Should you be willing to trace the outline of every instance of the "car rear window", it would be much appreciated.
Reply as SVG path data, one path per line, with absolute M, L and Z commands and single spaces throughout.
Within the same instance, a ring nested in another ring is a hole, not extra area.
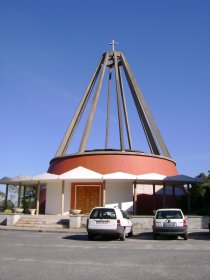
M 173 210 L 169 211 L 158 211 L 156 217 L 156 219 L 181 219 L 183 218 L 182 213 L 178 210 Z
M 91 212 L 90 219 L 116 219 L 116 214 L 114 210 L 115 209 L 108 209 L 110 208 L 103 209 L 97 208 L 95 209 Z

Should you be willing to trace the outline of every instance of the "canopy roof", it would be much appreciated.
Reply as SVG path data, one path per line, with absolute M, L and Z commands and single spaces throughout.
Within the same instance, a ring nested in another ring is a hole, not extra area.
M 204 182 L 204 179 L 202 178 L 194 178 L 189 176 L 183 175 L 179 175 L 175 176 L 169 176 L 165 177 L 163 181 L 168 184 L 178 184 L 176 183 L 183 184 L 187 184 L 200 183 Z
M 136 176 L 137 182 L 137 183 L 152 184 L 163 184 L 163 180 L 167 177 L 165 175 L 154 173 L 149 173 L 147 174 L 141 174 Z
M 59 176 L 51 173 L 43 173 L 39 174 L 35 176 L 33 176 L 33 180 L 37 181 L 46 182 L 54 180 L 58 180 L 59 178 Z
M 0 184 L 9 184 L 7 183 L 11 182 L 12 178 L 10 177 L 4 176 L 6 177 L 1 178 L 0 180 Z
M 76 168 L 64 173 L 59 176 L 59 179 L 64 180 L 71 180 L 75 179 L 77 180 L 86 179 L 84 180 L 89 179 L 94 180 L 92 179 L 102 180 L 102 174 L 95 172 L 89 169 L 85 168 L 81 166 L 80 166 Z
M 204 181 L 203 178 L 195 178 L 184 175 L 169 176 L 161 175 L 163 174 L 152 173 L 136 175 L 131 174 L 122 172 L 116 172 L 103 175 L 86 168 L 80 166 L 76 168 L 64 173 L 60 175 L 53 174 L 49 173 L 42 173 L 35 176 L 23 175 L 12 178 L 8 177 L 4 177 L 0 180 L 0 184 L 5 184 L 16 185 L 20 184 L 33 185 L 39 182 L 49 182 L 55 180 L 128 180 L 135 181 L 140 184 L 173 185 L 181 185 L 186 184 L 201 183 Z
M 103 175 L 103 179 L 118 180 L 136 180 L 136 176 L 132 174 L 121 172 L 113 172 L 115 173 L 111 173 Z

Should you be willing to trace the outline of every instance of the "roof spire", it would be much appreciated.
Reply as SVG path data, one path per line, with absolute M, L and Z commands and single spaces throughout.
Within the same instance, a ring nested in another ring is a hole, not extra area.
M 108 44 L 111 45 L 112 45 L 112 50 L 114 53 L 115 49 L 115 45 L 117 45 L 119 43 L 117 42 L 113 39 L 111 43 Z

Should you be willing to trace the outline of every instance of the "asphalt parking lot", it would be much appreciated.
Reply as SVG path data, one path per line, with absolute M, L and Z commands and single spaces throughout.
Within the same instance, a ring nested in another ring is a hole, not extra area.
M 86 233 L 77 234 L 19 231 L 8 231 L 0 230 L 0 280 L 23 279 L 31 280 L 40 279 L 94 279 L 179 279 L 210 279 L 210 235 L 207 230 L 197 231 L 189 233 L 189 239 L 186 241 L 181 238 L 176 240 L 172 239 L 164 238 L 152 240 L 152 232 L 142 232 L 137 234 L 132 238 L 126 239 L 126 241 L 120 241 L 108 238 L 99 237 L 94 241 L 88 241 Z

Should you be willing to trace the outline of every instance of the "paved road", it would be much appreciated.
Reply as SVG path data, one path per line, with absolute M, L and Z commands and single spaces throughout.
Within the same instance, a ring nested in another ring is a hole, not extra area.
M 190 233 L 188 241 L 182 239 L 174 240 L 168 239 L 152 240 L 152 236 L 149 232 L 136 235 L 131 239 L 126 239 L 126 241 L 108 240 L 99 238 L 94 241 L 88 241 L 86 234 L 73 235 L 62 233 L 32 232 L 9 231 L 0 231 L 0 280 L 33 280 L 37 279 L 48 280 L 77 279 L 84 280 L 133 279 L 149 280 L 158 279 L 186 279 L 205 280 L 210 279 L 210 236 L 208 232 L 203 232 Z

